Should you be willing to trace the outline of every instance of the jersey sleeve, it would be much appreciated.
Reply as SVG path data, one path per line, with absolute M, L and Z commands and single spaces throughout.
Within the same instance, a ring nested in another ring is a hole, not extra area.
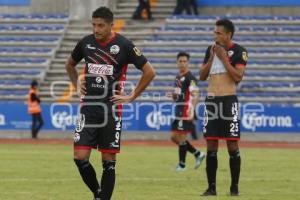
M 242 47 L 241 47 L 238 52 L 237 57 L 237 59 L 235 65 L 242 65 L 246 66 L 248 59 L 248 53 L 246 49 Z
M 211 46 L 209 46 L 206 51 L 205 56 L 203 62 L 203 64 L 206 64 L 207 63 L 210 56 L 210 52 Z
M 72 59 L 77 63 L 81 61 L 82 60 L 84 56 L 83 49 L 83 43 L 81 39 L 76 45 L 71 54 Z
M 129 40 L 126 46 L 126 50 L 128 54 L 127 53 L 128 59 L 128 63 L 130 63 L 134 64 L 137 69 L 142 69 L 143 66 L 147 63 L 147 59 L 146 58 L 138 48 L 130 41 Z

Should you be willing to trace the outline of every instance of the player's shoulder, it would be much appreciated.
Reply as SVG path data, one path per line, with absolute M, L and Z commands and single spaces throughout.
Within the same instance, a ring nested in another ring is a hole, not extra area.
M 123 35 L 119 33 L 116 33 L 116 41 L 118 41 L 120 43 L 127 44 L 131 42 L 128 38 Z
M 211 51 L 209 50 L 211 49 L 213 45 L 209 45 L 207 48 L 207 51 Z
M 186 75 L 189 79 L 190 80 L 198 80 L 196 78 L 190 70 Z
M 86 35 L 82 37 L 80 41 L 84 43 L 84 42 L 88 42 L 92 40 L 94 37 L 94 35 L 92 34 L 88 34 L 90 35 Z
M 247 52 L 246 48 L 241 45 L 237 43 L 234 43 L 234 49 L 237 51 L 243 52 Z

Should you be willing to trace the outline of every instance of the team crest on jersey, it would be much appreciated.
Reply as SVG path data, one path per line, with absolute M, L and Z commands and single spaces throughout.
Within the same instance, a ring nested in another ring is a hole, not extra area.
M 88 72 L 92 74 L 103 75 L 113 75 L 113 71 L 114 67 L 113 65 L 101 64 L 88 63 Z
M 112 54 L 118 54 L 120 50 L 120 47 L 117 45 L 113 45 L 112 47 L 111 45 L 110 52 Z
M 193 79 L 192 81 L 191 79 L 190 86 L 196 86 L 196 83 Z
M 230 58 L 234 53 L 235 52 L 231 50 L 227 52 L 227 53 Z
M 248 58 L 247 52 L 242 52 L 242 57 L 245 62 L 246 60 L 247 62 Z
M 135 53 L 137 56 L 141 56 L 142 54 L 140 50 L 136 47 L 133 48 L 133 49 Z

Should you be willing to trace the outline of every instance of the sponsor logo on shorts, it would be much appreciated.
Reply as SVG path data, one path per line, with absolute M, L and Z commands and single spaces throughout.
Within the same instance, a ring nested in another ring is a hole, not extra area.
M 232 123 L 230 123 L 230 132 L 231 136 L 236 137 L 238 136 L 237 132 L 239 132 L 239 125 L 238 120 L 239 116 L 238 103 L 236 102 L 234 103 L 232 103 L 231 113 L 233 117 L 232 119 Z
M 120 140 L 121 124 L 121 118 L 119 117 L 117 118 L 115 118 L 116 123 L 115 130 L 116 130 L 115 135 L 115 141 L 110 144 L 110 146 L 115 148 L 118 147 L 119 147 Z M 116 120 L 117 119 L 119 120 Z
M 117 148 L 119 147 L 119 144 L 116 144 L 115 142 L 111 142 L 113 143 L 110 143 L 110 147 Z
M 77 132 L 81 132 L 83 129 L 85 125 L 85 115 L 84 114 L 80 114 L 77 119 L 76 127 L 75 131 Z
M 178 122 L 178 126 L 177 129 L 179 130 L 183 130 L 183 120 L 179 120 Z
M 74 141 L 75 143 L 79 141 L 80 139 L 80 134 L 76 132 L 75 131 L 74 137 Z
M 88 63 L 88 71 L 90 74 L 105 75 L 113 75 L 113 69 L 114 69 L 113 65 L 101 64 Z

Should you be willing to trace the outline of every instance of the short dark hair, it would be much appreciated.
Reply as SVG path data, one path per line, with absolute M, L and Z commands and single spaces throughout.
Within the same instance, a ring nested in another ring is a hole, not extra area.
M 105 20 L 107 22 L 113 22 L 114 18 L 112 11 L 109 8 L 105 7 L 101 7 L 97 8 L 94 12 L 93 11 L 92 18 L 101 18 Z
M 215 25 L 218 26 L 223 26 L 224 28 L 227 32 L 231 32 L 231 38 L 233 37 L 235 30 L 235 28 L 233 22 L 228 19 L 224 18 L 225 19 L 221 19 L 217 21 Z
M 190 55 L 186 52 L 179 52 L 177 55 L 177 59 L 178 61 L 179 57 L 184 57 L 182 56 L 187 57 L 188 61 L 190 59 Z
M 35 80 L 34 79 L 31 83 L 31 88 L 38 86 L 38 82 Z

